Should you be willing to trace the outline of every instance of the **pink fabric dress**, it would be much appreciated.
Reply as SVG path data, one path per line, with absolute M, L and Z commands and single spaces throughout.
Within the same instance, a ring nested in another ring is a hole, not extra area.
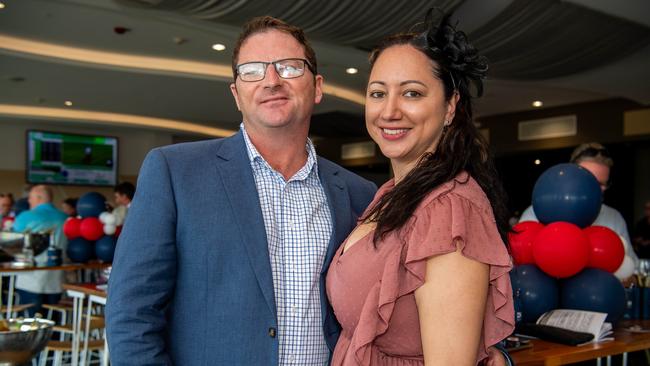
M 489 265 L 490 278 L 481 340 L 477 355 L 477 363 L 487 356 L 487 348 L 508 336 L 514 329 L 514 314 L 511 284 L 508 273 L 511 267 L 510 257 L 497 229 L 490 204 L 480 186 L 466 173 L 461 173 L 453 180 L 432 191 L 422 202 L 402 231 L 390 233 L 375 249 L 372 242 L 373 232 L 358 241 L 342 255 L 343 244 L 334 257 L 327 276 L 327 292 L 336 316 L 343 328 L 334 352 L 332 365 L 424 365 L 417 306 L 413 292 L 424 283 L 427 259 L 432 256 L 456 251 L 455 239 L 460 240 L 463 255 Z M 394 187 L 394 182 L 388 181 L 377 193 L 370 207 L 384 194 Z

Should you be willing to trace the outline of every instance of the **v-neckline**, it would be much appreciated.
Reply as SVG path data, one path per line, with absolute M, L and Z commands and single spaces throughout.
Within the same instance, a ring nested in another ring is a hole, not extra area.
M 342 249 L 341 249 L 339 257 L 341 257 L 349 253 L 350 250 L 355 247 L 362 243 L 359 242 L 366 240 L 366 239 L 370 234 L 375 232 L 376 228 L 377 227 L 375 227 L 360 237 L 353 243 L 348 246 L 348 242 L 344 241 L 343 245 L 341 245 Z

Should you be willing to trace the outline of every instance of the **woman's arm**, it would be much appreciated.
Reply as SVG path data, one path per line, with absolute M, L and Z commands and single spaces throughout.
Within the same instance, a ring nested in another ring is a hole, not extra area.
M 414 292 L 418 309 L 425 364 L 429 366 L 434 365 L 475 365 L 477 353 L 483 326 L 483 321 L 489 284 L 489 265 L 464 257 L 459 250 L 455 252 L 432 257 L 427 260 L 425 283 Z

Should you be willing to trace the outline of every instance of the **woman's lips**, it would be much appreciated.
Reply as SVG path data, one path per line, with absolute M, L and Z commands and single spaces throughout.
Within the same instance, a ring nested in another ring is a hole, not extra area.
M 406 135 L 409 130 L 410 129 L 397 129 L 381 128 L 381 134 L 384 139 L 389 140 L 397 140 L 402 138 Z

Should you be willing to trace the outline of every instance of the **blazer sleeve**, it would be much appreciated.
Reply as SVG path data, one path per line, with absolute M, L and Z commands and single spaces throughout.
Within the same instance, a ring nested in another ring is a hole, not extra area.
M 117 244 L 113 265 L 109 282 L 106 312 L 108 342 L 112 363 L 116 365 L 172 365 L 166 344 L 167 334 L 167 326 L 165 312 L 174 291 L 176 274 L 176 207 L 170 171 L 166 158 L 160 149 L 154 149 L 146 157 L 139 175 L 136 193 Z

